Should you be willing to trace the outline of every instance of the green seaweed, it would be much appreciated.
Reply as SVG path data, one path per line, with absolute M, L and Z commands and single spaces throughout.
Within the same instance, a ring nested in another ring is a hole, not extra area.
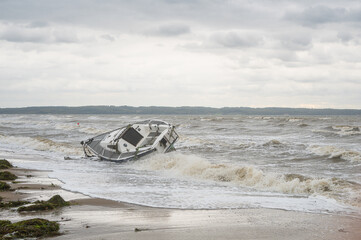
M 6 191 L 10 190 L 10 185 L 5 182 L 0 181 L 0 191 Z
M 18 212 L 31 211 L 43 211 L 52 210 L 56 208 L 57 207 L 52 204 L 47 202 L 41 202 L 26 206 L 22 206 L 17 209 Z
M 9 169 L 11 167 L 6 166 L 8 165 L 0 164 L 0 169 Z
M 7 171 L 2 171 L 4 172 L 0 172 L 0 180 L 13 180 L 17 179 L 17 176 L 12 173 Z
M 31 211 L 43 211 L 52 210 L 60 207 L 69 206 L 70 204 L 70 203 L 65 201 L 60 195 L 55 195 L 47 201 L 38 201 L 33 204 L 32 205 L 19 207 L 17 210 L 18 212 Z
M 12 223 L 8 220 L 0 220 L 0 227 L 11 224 Z
M 10 201 L 8 202 L 0 202 L 0 208 L 12 208 L 21 206 L 27 204 L 31 203 L 27 201 Z
M 47 202 L 52 204 L 58 207 L 62 207 L 71 205 L 68 203 L 70 202 L 66 202 L 60 195 L 56 195 L 54 196 L 47 201 Z
M 11 226 L 11 222 L 7 220 L 0 220 L 0 236 L 2 240 L 3 238 L 2 239 L 3 235 L 10 233 L 12 229 Z
M 59 224 L 55 222 L 44 219 L 39 218 L 35 218 L 14 223 L 6 220 L 0 220 L 0 235 L 1 239 L 27 238 L 32 237 L 43 237 L 59 235 Z
M 0 159 L 0 169 L 8 169 L 13 167 L 13 165 L 11 163 L 4 159 Z

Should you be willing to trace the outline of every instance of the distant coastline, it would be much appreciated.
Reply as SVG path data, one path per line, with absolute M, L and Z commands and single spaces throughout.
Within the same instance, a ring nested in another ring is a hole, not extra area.
M 196 107 L 184 106 L 180 107 L 144 106 L 139 107 L 125 106 L 81 106 L 77 107 L 57 106 L 44 106 L 40 107 L 5 108 L 0 108 L 0 114 L 147 114 L 170 115 L 361 115 L 361 109 L 319 109 L 297 108 L 282 108 L 276 107 L 260 108 L 238 107 L 225 107 L 221 108 L 203 107 Z

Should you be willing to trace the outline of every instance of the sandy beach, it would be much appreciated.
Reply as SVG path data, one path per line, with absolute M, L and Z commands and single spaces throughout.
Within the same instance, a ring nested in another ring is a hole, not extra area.
M 154 208 L 102 199 L 92 198 L 79 193 L 70 192 L 61 188 L 62 183 L 56 179 L 48 178 L 48 172 L 28 169 L 13 168 L 8 170 L 19 177 L 14 183 L 7 181 L 15 191 L 9 192 L 0 192 L 3 201 L 27 200 L 32 202 L 38 200 L 46 200 L 57 194 L 61 195 L 66 201 L 70 201 L 73 205 L 50 211 L 25 213 L 20 214 L 12 209 L 1 211 L 1 220 L 18 221 L 38 217 L 59 222 L 61 235 L 53 239 L 355 239 L 360 239 L 361 233 L 361 218 L 356 216 L 347 216 L 327 214 L 315 214 L 292 211 L 288 211 L 273 209 L 231 209 L 209 210 L 182 210 L 176 209 Z

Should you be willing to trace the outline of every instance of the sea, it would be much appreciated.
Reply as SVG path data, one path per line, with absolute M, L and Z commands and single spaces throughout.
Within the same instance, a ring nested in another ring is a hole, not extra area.
M 49 171 L 49 177 L 59 179 L 63 188 L 90 196 L 153 207 L 183 209 L 214 209 L 265 208 L 316 213 L 337 214 L 361 216 L 361 116 L 286 116 L 160 115 L 15 115 L 0 115 L 0 156 L 9 160 L 19 167 Z M 80 142 L 97 135 L 144 119 L 161 119 L 175 125 L 180 138 L 175 145 L 176 151 L 165 154 L 154 154 L 137 160 L 119 163 L 90 158 L 85 158 Z

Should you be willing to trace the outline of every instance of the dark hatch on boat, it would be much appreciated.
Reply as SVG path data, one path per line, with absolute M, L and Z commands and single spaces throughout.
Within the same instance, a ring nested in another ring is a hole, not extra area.
M 140 141 L 143 137 L 140 133 L 133 128 L 131 127 L 123 134 L 122 138 L 126 141 L 131 144 L 135 147 Z

